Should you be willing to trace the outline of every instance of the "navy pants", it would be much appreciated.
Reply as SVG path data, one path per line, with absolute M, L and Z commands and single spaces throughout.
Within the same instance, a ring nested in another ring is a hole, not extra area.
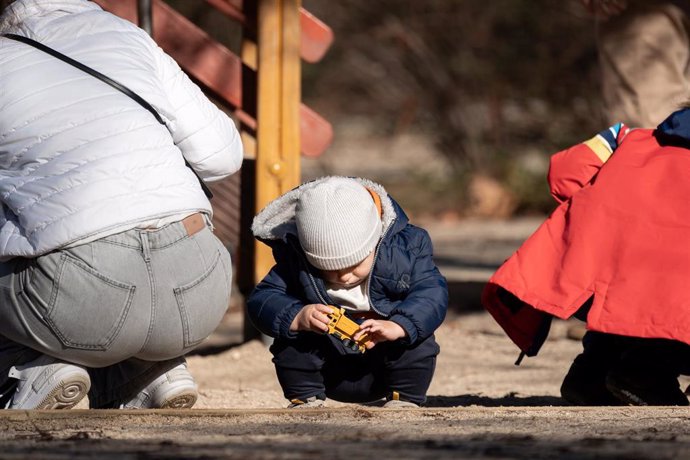
M 296 339 L 276 339 L 270 349 L 276 369 L 278 379 L 286 398 L 303 400 L 315 396 L 322 399 L 329 398 L 343 402 L 371 402 L 385 397 L 390 398 L 395 390 L 401 399 L 419 404 L 425 403 L 427 391 L 434 373 L 439 347 L 433 335 L 415 346 L 406 346 L 397 342 L 383 342 L 362 354 L 347 351 L 333 336 L 302 332 Z
M 676 378 L 680 375 L 690 375 L 690 346 L 682 342 L 666 339 L 659 339 L 628 337 L 592 331 L 588 331 L 583 338 L 583 353 L 591 361 L 601 366 L 614 367 L 631 370 L 636 370 L 641 374 L 647 373 L 651 376 Z

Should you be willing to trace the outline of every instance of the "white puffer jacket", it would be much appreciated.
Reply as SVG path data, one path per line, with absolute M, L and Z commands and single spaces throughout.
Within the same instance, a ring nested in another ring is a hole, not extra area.
M 31 46 L 0 36 L 0 250 L 0 258 L 5 259 L 15 256 L 33 257 L 96 235 L 106 235 L 134 228 L 139 223 L 196 210 L 211 214 L 211 207 L 193 173 L 184 163 L 183 155 L 205 181 L 219 180 L 240 169 L 243 155 L 240 138 L 233 122 L 206 98 L 173 61 L 143 31 L 132 24 L 100 9 L 99 5 L 86 0 L 15 0 L 0 17 L 0 34 L 9 33 L 30 37 L 91 67 L 128 87 L 154 106 L 166 122 L 167 128 L 133 100 L 99 80 Z

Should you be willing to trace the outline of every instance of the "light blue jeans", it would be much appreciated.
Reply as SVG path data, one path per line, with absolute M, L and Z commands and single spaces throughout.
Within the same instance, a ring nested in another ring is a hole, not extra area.
M 181 357 L 210 335 L 220 322 L 229 304 L 232 273 L 230 254 L 207 226 L 190 236 L 180 221 L 157 230 L 131 230 L 72 248 L 57 251 L 32 259 L 16 258 L 0 264 L 0 389 L 10 383 L 7 374 L 10 367 L 33 360 L 41 353 L 87 367 L 91 376 L 92 388 L 89 397 L 91 407 L 108 407 L 130 398 L 153 379 L 184 361 Z

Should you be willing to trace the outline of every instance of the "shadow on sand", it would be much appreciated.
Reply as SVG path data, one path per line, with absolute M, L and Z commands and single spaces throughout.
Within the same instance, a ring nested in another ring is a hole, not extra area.
M 429 396 L 427 402 L 424 407 L 428 408 L 439 407 L 453 407 L 472 406 L 495 407 L 518 407 L 541 406 L 568 406 L 572 405 L 559 397 L 551 396 L 531 396 L 521 397 L 517 396 L 513 393 L 509 393 L 502 397 L 489 397 L 471 394 L 452 396 Z

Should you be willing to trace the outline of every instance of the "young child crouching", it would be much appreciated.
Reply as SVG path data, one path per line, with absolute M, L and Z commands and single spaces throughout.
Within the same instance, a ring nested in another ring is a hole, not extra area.
M 432 261 L 432 246 L 427 232 L 410 224 L 406 215 L 397 203 L 389 197 L 382 186 L 367 180 L 341 177 L 326 177 L 300 186 L 273 201 L 255 217 L 252 227 L 254 236 L 272 248 L 276 264 L 248 298 L 247 307 L 252 322 L 259 330 L 275 339 L 270 349 L 280 385 L 291 407 L 320 407 L 328 397 L 343 402 L 371 402 L 386 397 L 385 407 L 415 407 L 425 402 L 439 349 L 433 334 L 445 317 L 448 297 L 446 281 Z M 347 346 L 333 334 L 328 334 L 330 306 L 344 307 L 348 317 L 361 324 L 355 340 L 366 334 L 368 339 L 364 353 Z

